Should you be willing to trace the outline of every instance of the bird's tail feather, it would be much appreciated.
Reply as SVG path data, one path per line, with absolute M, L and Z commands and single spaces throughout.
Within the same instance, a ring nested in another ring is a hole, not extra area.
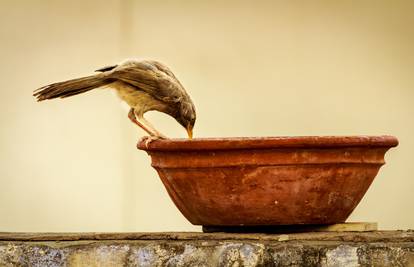
M 34 91 L 33 97 L 34 95 L 38 101 L 42 101 L 48 99 L 63 98 L 79 94 L 108 84 L 112 82 L 107 79 L 101 75 L 96 74 L 94 75 L 88 76 L 61 82 L 54 83 L 40 88 Z

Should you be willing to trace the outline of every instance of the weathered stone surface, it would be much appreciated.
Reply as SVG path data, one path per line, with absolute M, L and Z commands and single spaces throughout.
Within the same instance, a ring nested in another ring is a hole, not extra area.
M 174 233 L 151 233 L 63 234 L 26 234 L 0 233 L 0 266 L 227 266 L 231 267 L 242 266 L 414 266 L 414 231 L 389 231 L 388 232 L 346 233 L 312 233 L 273 235 L 265 234 L 232 234 Z

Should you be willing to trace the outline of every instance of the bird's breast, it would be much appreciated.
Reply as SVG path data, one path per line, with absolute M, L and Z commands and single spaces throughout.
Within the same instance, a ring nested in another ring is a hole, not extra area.
M 162 102 L 149 95 L 149 94 L 135 87 L 120 81 L 112 83 L 110 87 L 116 90 L 119 97 L 124 101 L 131 107 L 135 109 L 139 113 L 145 113 L 146 111 L 153 110 L 164 111 L 165 107 L 165 103 Z

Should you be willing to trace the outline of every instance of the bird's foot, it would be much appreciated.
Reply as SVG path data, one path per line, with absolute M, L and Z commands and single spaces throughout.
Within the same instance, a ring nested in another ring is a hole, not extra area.
M 155 136 L 147 136 L 143 137 L 142 141 L 145 141 L 145 143 L 144 143 L 146 148 L 148 149 L 149 144 L 157 140 L 163 139 L 167 139 L 168 138 L 162 135 L 157 135 Z

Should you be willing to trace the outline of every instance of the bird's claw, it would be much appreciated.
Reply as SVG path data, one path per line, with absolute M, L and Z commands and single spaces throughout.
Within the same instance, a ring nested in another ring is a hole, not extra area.
M 164 139 L 166 139 L 166 137 L 162 136 L 158 136 L 158 135 L 156 136 L 147 136 L 143 137 L 142 141 L 146 141 L 144 143 L 146 148 L 148 149 L 149 144 L 157 140 Z

